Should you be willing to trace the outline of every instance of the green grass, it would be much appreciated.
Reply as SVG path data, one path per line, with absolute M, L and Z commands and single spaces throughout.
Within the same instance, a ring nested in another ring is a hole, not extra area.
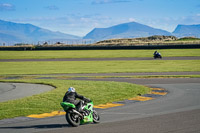
M 50 74 L 69 73 L 115 73 L 142 72 L 173 72 L 196 71 L 200 71 L 200 60 L 146 60 L 140 61 L 134 60 L 136 61 L 72 61 L 64 62 L 66 61 L 46 62 L 0 62 L 0 75 L 13 74 Z
M 77 77 L 88 78 L 92 78 L 96 79 L 95 78 L 99 79 L 106 78 L 200 78 L 200 75 L 136 75 L 132 76 L 47 76 L 50 77 L 57 79 L 68 79 Z M 44 77 L 46 76 L 42 76 L 40 77 Z M 12 75 L 11 77 L 13 77 Z
M 64 51 L 0 51 L 0 59 L 46 59 L 65 58 L 108 58 L 127 57 L 152 57 L 155 50 L 70 50 L 66 51 L 62 50 Z M 200 56 L 200 49 L 161 49 L 163 50 L 158 50 L 163 56 L 164 57 L 170 57 L 175 56 L 173 57 L 188 56 Z
M 186 38 L 181 38 L 176 41 L 199 41 L 200 39 L 200 38 L 194 38 L 188 37 L 190 38 L 184 37 Z
M 149 88 L 139 85 L 129 84 L 131 83 L 115 82 L 91 81 L 84 81 L 62 80 L 44 80 L 32 79 L 30 80 L 24 79 L 20 80 L 8 80 L 11 82 L 21 82 L 36 83 L 49 84 L 57 87 L 57 88 L 51 91 L 42 94 L 34 95 L 30 97 L 22 98 L 23 99 L 13 100 L 9 101 L 0 103 L 0 119 L 11 118 L 19 116 L 26 116 L 32 114 L 37 114 L 54 111 L 57 110 L 61 110 L 60 102 L 61 102 L 64 95 L 67 90 L 67 88 L 71 86 L 75 87 L 78 93 L 83 95 L 89 98 L 93 101 L 95 105 L 102 104 L 115 101 L 118 101 L 134 97 L 140 94 L 145 94 L 149 92 L 150 90 Z M 9 81 L 7 80 L 0 80 L 1 81 Z
M 121 78 L 200 78 L 200 75 L 138 75 L 134 76 L 96 76 L 92 78 L 116 78 L 114 77 Z
M 59 80 L 70 80 L 74 78 L 86 78 L 87 81 L 87 78 L 99 79 L 110 78 L 143 78 L 141 79 L 146 78 L 200 78 L 200 75 L 196 74 L 198 75 L 135 75 L 131 76 L 133 75 L 127 76 L 129 75 L 125 76 L 74 76 L 76 75 L 72 76 L 69 76 L 65 75 L 67 76 L 62 75 L 64 76 L 58 75 L 36 75 L 38 76 L 34 75 L 0 75 L 0 80 L 7 79 L 24 79 L 28 80 L 35 79 L 43 79 L 48 78 L 54 80 L 52 79 Z

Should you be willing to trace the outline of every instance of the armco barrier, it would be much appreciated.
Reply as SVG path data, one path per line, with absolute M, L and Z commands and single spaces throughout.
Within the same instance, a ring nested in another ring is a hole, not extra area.
M 142 46 L 70 46 L 59 46 L 55 47 L 53 46 L 49 46 L 41 47 L 43 46 L 27 47 L 0 47 L 1 52 L 2 51 L 4 50 L 16 51 L 20 51 L 41 50 L 108 50 L 125 49 L 183 49 L 196 48 L 200 48 L 200 44 L 192 44 L 188 45 L 152 45 L 146 46 L 148 45 Z

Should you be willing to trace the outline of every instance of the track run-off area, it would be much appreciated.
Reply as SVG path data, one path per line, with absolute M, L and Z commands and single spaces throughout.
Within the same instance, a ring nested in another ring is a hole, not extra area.
M 95 108 L 100 115 L 101 119 L 101 124 L 92 124 L 82 125 L 76 128 L 70 127 L 66 121 L 64 115 L 58 115 L 50 117 L 39 118 L 27 117 L 17 117 L 12 119 L 8 119 L 0 120 L 0 133 L 26 133 L 37 132 L 60 133 L 65 132 L 76 133 L 81 132 L 110 133 L 119 133 L 123 132 L 130 133 L 169 133 L 200 132 L 200 97 L 199 99 L 200 91 L 200 78 L 135 78 L 121 77 L 119 76 L 146 75 L 199 75 L 200 72 L 168 72 L 162 73 L 156 72 L 158 73 L 132 73 L 90 74 L 60 74 L 63 75 L 75 75 L 76 77 L 69 78 L 65 80 L 82 80 L 103 81 L 107 81 L 126 82 L 130 83 L 143 85 L 147 86 L 151 88 L 153 93 L 133 99 L 129 99 L 122 101 L 117 101 L 113 103 L 108 103 L 108 106 L 104 105 Z M 11 93 L 11 95 L 20 91 L 21 88 L 23 88 L 23 84 L 18 85 L 17 83 L 8 83 L 9 92 L 8 90 L 1 91 L 0 95 Z M 113 77 L 96 78 L 88 77 L 81 77 L 83 76 L 115 76 Z M 150 98 L 147 100 L 142 100 L 142 97 Z M 117 104 L 120 106 L 112 106 L 112 104 Z M 48 91 L 52 89 L 51 87 L 45 91 Z M 46 74 L 44 78 L 49 78 Z M 30 92 L 35 89 L 30 88 Z M 199 57 L 194 57 L 198 60 L 199 60 Z M 7 96 L 7 100 L 9 100 L 9 96 Z M 173 59 L 176 60 L 175 56 Z

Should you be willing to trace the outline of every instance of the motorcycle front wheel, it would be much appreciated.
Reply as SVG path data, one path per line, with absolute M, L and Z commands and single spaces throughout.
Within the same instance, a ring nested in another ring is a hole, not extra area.
M 80 125 L 80 118 L 78 114 L 71 112 L 67 112 L 66 115 L 66 119 L 69 124 L 74 127 L 76 127 Z
M 98 113 L 94 110 L 93 113 L 93 122 L 95 123 L 99 123 L 100 121 L 100 117 Z

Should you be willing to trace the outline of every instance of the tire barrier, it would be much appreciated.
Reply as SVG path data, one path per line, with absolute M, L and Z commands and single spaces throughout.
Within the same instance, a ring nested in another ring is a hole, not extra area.
M 13 51 L 23 51 L 40 50 L 109 50 L 126 49 L 187 49 L 196 48 L 200 48 L 200 44 L 185 44 L 179 45 L 173 44 L 175 45 L 169 44 L 171 45 L 151 45 L 135 46 L 86 46 L 70 46 L 43 46 L 45 47 L 41 46 L 27 47 L 11 47 L 13 46 L 7 47 L 0 47 L 0 51 L 6 50 Z

